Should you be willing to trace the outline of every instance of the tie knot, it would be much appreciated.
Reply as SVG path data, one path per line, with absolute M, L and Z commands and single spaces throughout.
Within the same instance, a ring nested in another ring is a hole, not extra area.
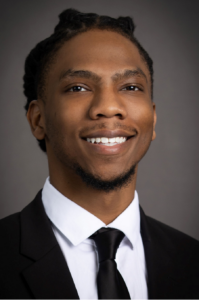
M 98 252 L 99 260 L 100 263 L 105 260 L 112 259 L 110 260 L 114 260 L 118 248 L 124 236 L 124 233 L 119 230 L 112 228 L 101 228 L 101 229 L 94 233 L 90 238 L 94 240 L 97 247 Z

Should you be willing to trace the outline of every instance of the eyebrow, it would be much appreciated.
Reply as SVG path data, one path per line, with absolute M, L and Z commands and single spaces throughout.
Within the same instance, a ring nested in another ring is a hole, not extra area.
M 59 81 L 60 79 L 60 81 L 67 78 L 75 77 L 91 79 L 96 82 L 99 82 L 101 79 L 101 77 L 93 72 L 86 70 L 74 70 L 70 69 L 61 74 Z
M 97 82 L 101 81 L 102 77 L 91 71 L 85 70 L 76 70 L 68 69 L 68 70 L 62 73 L 59 79 L 61 81 L 64 79 L 75 77 L 90 79 L 91 79 L 96 82 Z M 143 71 L 139 68 L 137 68 L 132 70 L 128 69 L 127 69 L 121 72 L 118 72 L 111 76 L 111 80 L 112 78 L 113 82 L 116 82 L 120 80 L 127 79 L 131 77 L 141 77 L 145 79 L 147 83 L 147 77 Z
M 114 82 L 116 82 L 123 79 L 127 79 L 131 77 L 141 77 L 145 79 L 147 83 L 147 77 L 143 71 L 139 68 L 135 68 L 137 69 L 132 69 L 134 70 L 127 69 L 120 73 L 121 72 L 119 72 L 115 74 L 111 77 Z

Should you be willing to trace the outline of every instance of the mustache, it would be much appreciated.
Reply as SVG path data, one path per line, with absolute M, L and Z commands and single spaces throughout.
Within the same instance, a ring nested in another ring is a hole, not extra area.
M 122 124 L 118 122 L 113 123 L 110 127 L 110 124 L 107 124 L 107 122 L 101 122 L 91 126 L 85 127 L 81 132 L 81 134 L 86 134 L 86 132 L 95 131 L 102 129 L 111 130 L 111 131 L 118 130 L 118 129 L 128 131 L 130 133 L 135 133 L 136 129 L 135 127 L 124 125 L 126 124 Z

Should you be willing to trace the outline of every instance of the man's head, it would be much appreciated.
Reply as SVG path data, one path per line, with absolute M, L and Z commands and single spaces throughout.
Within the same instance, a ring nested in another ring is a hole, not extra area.
M 151 101 L 153 78 L 153 72 L 152 61 L 146 52 L 140 45 L 133 35 L 134 25 L 129 17 L 115 19 L 94 14 L 82 14 L 74 10 L 66 10 L 60 16 L 60 22 L 56 27 L 53 35 L 40 43 L 32 50 L 26 61 L 26 73 L 24 77 L 24 91 L 27 98 L 26 108 L 28 112 L 28 117 L 33 133 L 38 140 L 42 149 L 47 151 L 49 162 L 52 166 L 59 165 L 63 172 L 64 168 L 73 170 L 87 183 L 94 187 L 108 191 L 115 187 L 119 187 L 128 182 L 134 173 L 136 165 L 146 152 L 151 142 L 155 137 L 154 127 L 155 123 L 155 107 Z M 116 138 L 120 138 L 115 141 L 116 145 L 110 144 L 108 138 Z

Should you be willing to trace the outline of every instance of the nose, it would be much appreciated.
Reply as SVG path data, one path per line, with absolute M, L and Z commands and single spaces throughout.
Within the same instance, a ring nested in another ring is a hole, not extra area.
M 93 97 L 92 102 L 89 109 L 89 117 L 94 120 L 96 120 L 100 118 L 108 118 L 117 117 L 120 119 L 125 119 L 127 115 L 127 111 L 120 95 L 115 91 L 113 91 L 107 88 L 99 92 Z

